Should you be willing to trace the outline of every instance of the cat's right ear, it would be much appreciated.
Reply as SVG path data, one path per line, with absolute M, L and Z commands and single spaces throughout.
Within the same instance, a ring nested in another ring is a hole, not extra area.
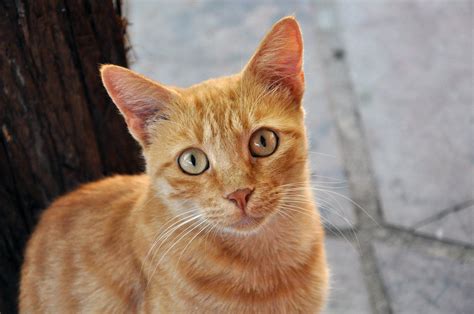
M 150 121 L 154 120 L 159 114 L 165 110 L 168 105 L 174 98 L 178 96 L 177 92 L 150 80 L 132 71 L 122 67 L 113 65 L 103 65 L 100 70 L 102 81 L 109 95 L 124 117 L 130 132 L 135 139 L 145 148 L 149 143 L 148 125 Z

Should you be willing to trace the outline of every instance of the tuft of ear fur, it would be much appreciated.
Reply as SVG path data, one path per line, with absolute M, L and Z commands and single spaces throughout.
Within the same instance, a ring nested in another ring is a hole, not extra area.
M 149 143 L 149 135 L 147 131 L 148 123 L 158 116 L 161 112 L 165 110 L 172 99 L 177 96 L 176 92 L 168 88 L 150 80 L 132 71 L 122 67 L 113 65 L 102 65 L 100 70 L 102 81 L 109 95 L 124 117 L 130 132 L 135 139 L 144 147 Z
M 283 87 L 289 90 L 298 104 L 301 100 L 303 95 L 304 89 L 303 54 L 303 42 L 300 28 L 297 21 L 294 17 L 289 16 L 282 19 L 276 23 L 265 37 L 244 70 L 244 75 L 249 74 L 253 75 L 260 81 L 271 88 L 278 87 Z

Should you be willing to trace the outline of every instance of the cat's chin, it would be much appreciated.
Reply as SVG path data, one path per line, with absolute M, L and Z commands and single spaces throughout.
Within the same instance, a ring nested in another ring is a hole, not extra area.
M 236 232 L 240 233 L 253 232 L 257 231 L 262 224 L 264 223 L 265 217 L 253 217 L 245 215 L 246 216 L 243 216 L 237 221 L 227 226 L 225 229 Z

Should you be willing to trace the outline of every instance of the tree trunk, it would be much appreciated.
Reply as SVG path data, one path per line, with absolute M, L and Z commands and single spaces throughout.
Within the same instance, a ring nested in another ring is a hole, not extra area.
M 128 133 L 124 123 L 102 86 L 98 70 L 99 64 L 110 63 L 126 66 L 126 54 L 124 46 L 125 27 L 121 16 L 119 0 L 115 4 L 110 0 L 0 0 L 0 196 L 0 313 L 16 312 L 20 270 L 24 246 L 38 219 L 40 213 L 56 197 L 82 183 L 115 173 L 135 173 L 141 170 L 142 164 L 138 147 Z

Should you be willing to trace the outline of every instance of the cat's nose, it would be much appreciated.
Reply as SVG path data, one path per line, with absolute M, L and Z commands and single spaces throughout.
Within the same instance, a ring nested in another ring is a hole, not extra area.
M 246 206 L 253 191 L 254 190 L 249 188 L 245 188 L 243 189 L 239 189 L 233 192 L 226 196 L 227 199 L 233 202 L 245 213 Z

